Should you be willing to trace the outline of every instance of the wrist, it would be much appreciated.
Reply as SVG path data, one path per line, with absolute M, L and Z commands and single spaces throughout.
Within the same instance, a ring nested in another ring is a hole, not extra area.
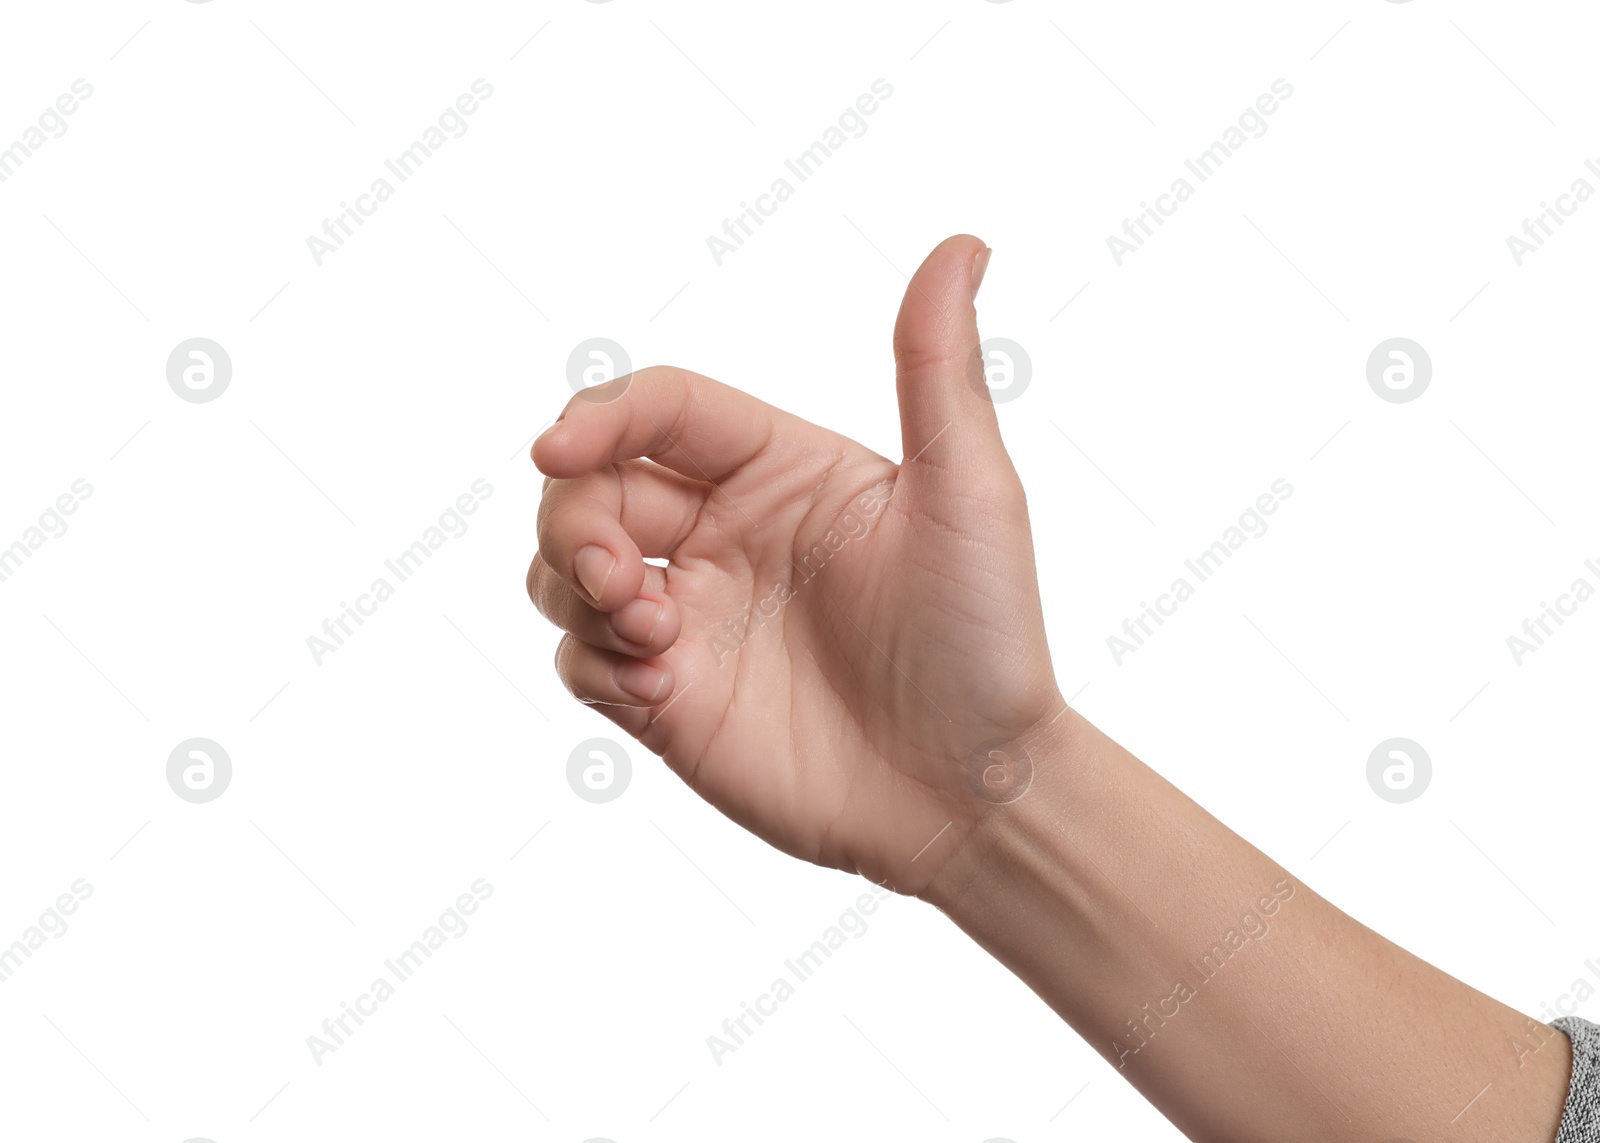
M 1110 744 L 1093 726 L 1068 707 L 1050 721 L 1042 723 L 1007 747 L 1025 759 L 1030 774 L 1025 788 L 1011 800 L 989 805 L 933 879 L 917 895 L 968 929 L 978 913 L 992 911 L 997 893 L 1007 884 L 1053 880 L 1051 869 L 1066 857 L 1060 842 L 1069 816 L 1075 817 L 1105 789 L 1112 760 L 1102 746 Z

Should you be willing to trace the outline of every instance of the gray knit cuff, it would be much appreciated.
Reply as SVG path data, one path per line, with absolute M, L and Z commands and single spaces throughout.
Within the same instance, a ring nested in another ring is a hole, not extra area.
M 1572 1045 L 1572 1069 L 1568 1096 L 1555 1143 L 1600 1143 L 1600 1027 L 1579 1017 L 1560 1017 L 1551 1024 L 1567 1035 Z

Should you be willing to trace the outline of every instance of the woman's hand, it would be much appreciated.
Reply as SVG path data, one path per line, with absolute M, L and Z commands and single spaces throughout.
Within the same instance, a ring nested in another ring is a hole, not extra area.
M 959 235 L 938 246 L 910 282 L 894 332 L 904 460 L 900 463 L 707 378 L 673 368 L 651 368 L 578 395 L 533 447 L 533 459 L 547 477 L 528 589 L 541 612 L 564 631 L 556 666 L 568 688 L 660 755 L 695 790 L 729 817 L 788 853 L 912 893 L 922 891 L 984 813 L 1025 791 L 1032 772 L 1022 747 L 1064 710 L 1047 652 L 1023 489 L 1004 449 L 983 372 L 973 300 L 989 255 L 979 240 Z
M 529 589 L 542 611 L 566 631 L 557 664 L 568 686 L 642 741 L 723 812 L 787 852 L 929 899 L 1042 997 L 1189 1138 L 1206 1143 L 1460 1139 L 1464 1143 L 1533 1143 L 1554 1138 L 1572 1061 L 1566 1037 L 1448 976 L 1344 915 L 1062 704 L 1048 661 L 1023 494 L 1003 447 L 980 366 L 973 302 L 984 253 L 977 240 L 958 236 L 938 247 L 911 282 L 895 331 L 905 460 L 900 464 L 700 376 L 658 368 L 580 395 L 533 449 L 537 465 L 549 475 Z

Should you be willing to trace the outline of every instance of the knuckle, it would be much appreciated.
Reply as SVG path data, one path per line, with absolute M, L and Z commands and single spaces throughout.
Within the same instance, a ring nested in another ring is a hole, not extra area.
M 560 626 L 560 614 L 558 610 L 559 593 L 564 584 L 539 552 L 530 566 L 527 580 L 528 594 L 535 607 L 547 620 Z
M 544 567 L 544 557 L 538 552 L 533 553 L 533 562 L 528 563 L 528 574 L 523 582 L 523 586 L 528 590 L 528 600 L 537 608 L 539 604 L 539 568 Z
M 572 685 L 571 677 L 573 662 L 573 657 L 578 644 L 577 640 L 570 634 L 564 634 L 557 644 L 553 656 L 554 667 L 560 680 L 571 689 Z
M 541 541 L 549 518 L 560 506 L 565 497 L 564 491 L 570 481 L 547 477 L 541 494 L 536 513 L 536 529 L 541 535 Z
M 664 387 L 684 384 L 688 373 L 680 367 L 668 365 L 650 365 L 635 371 L 633 375 L 635 383 L 653 387 Z
M 587 673 L 583 668 L 586 654 L 590 649 L 573 635 L 567 634 L 558 642 L 555 654 L 555 663 L 558 677 L 572 696 L 581 702 L 590 703 L 596 699 L 586 679 Z
M 926 371 L 942 371 L 953 365 L 965 365 L 970 362 L 977 349 L 966 351 L 953 351 L 925 348 L 918 346 L 896 346 L 894 357 L 899 371 L 906 374 L 914 374 Z

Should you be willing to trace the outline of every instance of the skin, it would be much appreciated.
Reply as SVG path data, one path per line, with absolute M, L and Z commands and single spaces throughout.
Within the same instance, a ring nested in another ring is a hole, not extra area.
M 933 904 L 1028 984 L 1188 1137 L 1203 1141 L 1546 1143 L 1554 1139 L 1571 1067 L 1567 1038 L 1442 973 L 1343 914 L 1069 709 L 1058 691 L 1047 648 L 1024 491 L 1006 452 L 981 370 L 974 302 L 990 253 L 975 237 L 955 236 L 934 249 L 908 287 L 894 333 L 904 458 L 900 463 L 707 378 L 673 368 L 650 368 L 575 398 L 532 450 L 546 481 L 528 590 L 539 610 L 563 631 L 556 669 L 570 691 L 640 740 L 709 803 L 773 846 L 813 863 L 853 872 Z

